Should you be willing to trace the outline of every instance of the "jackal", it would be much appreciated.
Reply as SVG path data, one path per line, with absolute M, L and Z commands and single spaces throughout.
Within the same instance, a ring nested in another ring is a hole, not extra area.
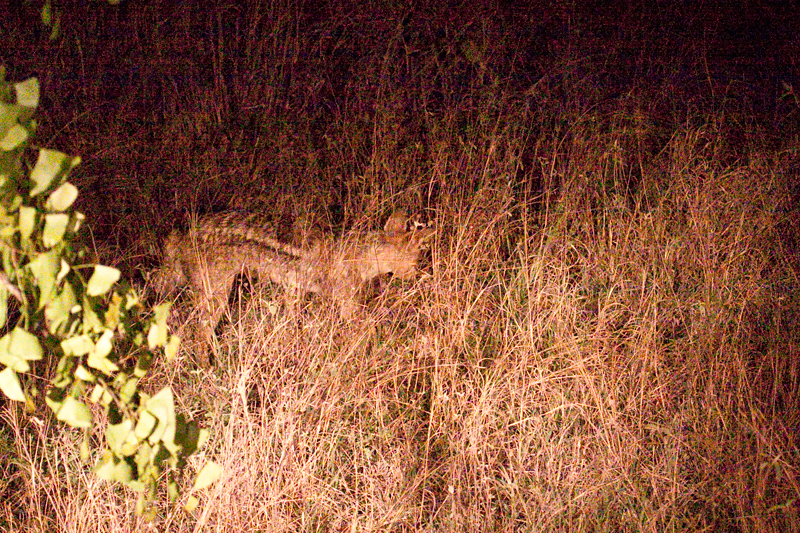
M 359 307 L 358 294 L 363 285 L 381 275 L 388 274 L 404 279 L 413 278 L 427 242 L 435 231 L 430 227 L 408 229 L 409 219 L 403 210 L 393 213 L 381 231 L 349 234 L 338 238 L 323 234 L 310 237 L 299 245 L 281 241 L 272 225 L 261 221 L 256 214 L 231 211 L 203 217 L 187 232 L 173 231 L 165 241 L 163 265 L 154 278 L 154 288 L 163 295 L 179 285 L 188 285 L 193 292 L 195 304 L 201 315 L 198 335 L 204 349 L 212 347 L 215 327 L 225 309 L 236 276 L 243 273 L 280 284 L 299 294 L 318 293 L 338 303 L 340 317 L 349 318 Z M 201 363 L 207 364 L 207 354 L 203 354 Z

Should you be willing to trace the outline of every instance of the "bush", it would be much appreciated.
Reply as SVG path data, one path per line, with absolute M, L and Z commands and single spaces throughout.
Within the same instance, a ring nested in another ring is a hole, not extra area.
M 168 303 L 147 311 L 134 290 L 115 268 L 82 262 L 87 252 L 74 241 L 84 220 L 83 214 L 71 208 L 79 192 L 67 179 L 81 159 L 45 148 L 39 149 L 34 164 L 32 142 L 36 128 L 34 115 L 39 99 L 39 86 L 36 78 L 13 84 L 5 82 L 5 70 L 0 66 L 0 245 L 4 270 L 0 276 L 0 325 L 7 332 L 0 340 L 0 390 L 11 400 L 25 403 L 30 411 L 43 401 L 60 421 L 85 432 L 81 454 L 86 461 L 100 453 L 94 469 L 103 480 L 116 480 L 140 493 L 139 512 L 154 500 L 160 474 L 180 472 L 188 457 L 199 449 L 207 439 L 207 432 L 175 413 L 172 390 L 167 386 L 151 397 L 138 389 L 156 355 L 163 352 L 169 360 L 176 352 L 179 340 L 167 332 Z M 202 471 L 194 487 L 206 486 L 213 479 L 218 467 L 210 462 Z M 167 475 L 167 490 L 172 501 L 179 495 L 175 475 Z M 92 432 L 103 427 L 102 450 L 93 450 Z M 101 406 L 107 416 L 101 424 L 94 418 L 89 404 Z M 36 377 L 50 380 L 44 394 L 36 388 Z M 187 506 L 196 506 L 194 497 Z

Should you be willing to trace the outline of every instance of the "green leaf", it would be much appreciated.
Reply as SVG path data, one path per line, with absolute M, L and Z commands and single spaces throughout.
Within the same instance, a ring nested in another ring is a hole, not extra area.
M 147 412 L 143 412 L 138 421 L 135 430 L 136 436 L 141 440 L 148 438 L 152 433 L 158 422 L 155 416 Z
M 10 344 L 9 349 L 10 353 L 19 357 L 22 359 L 30 361 L 41 360 L 43 355 L 43 350 L 36 336 L 21 328 L 17 327 L 10 334 Z
M 74 337 L 61 341 L 60 345 L 66 356 L 82 356 L 87 354 L 94 350 L 95 345 L 91 338 L 87 333 L 79 336 Z
M 196 510 L 199 504 L 199 500 L 195 497 L 193 496 L 189 496 L 185 505 L 184 504 L 184 508 L 187 512 L 192 513 Z
M 218 480 L 221 475 L 222 471 L 221 467 L 217 463 L 210 461 L 206 463 L 198 474 L 193 486 L 193 490 L 201 490 L 206 488 Z
M 52 11 L 52 6 L 50 0 L 46 0 L 42 6 L 41 15 L 41 21 L 44 25 L 49 27 L 52 23 L 52 18 L 53 14 Z
M 143 493 L 137 500 L 135 508 L 136 515 L 143 516 L 147 511 L 148 505 L 144 498 Z
M 125 309 L 130 310 L 136 306 L 140 305 L 140 300 L 138 296 L 134 290 L 131 289 L 127 291 L 126 296 Z
M 171 306 L 172 305 L 168 302 L 153 306 L 154 321 L 158 322 L 159 324 L 166 325 L 168 319 Z
M 92 426 L 92 418 L 91 413 L 86 405 L 73 397 L 69 396 L 64 401 L 61 407 L 56 414 L 57 419 L 64 422 L 73 427 L 78 428 L 88 428 Z
M 49 332 L 53 334 L 60 333 L 66 333 L 63 326 L 68 324 L 72 315 L 72 310 L 77 304 L 77 300 L 72 284 L 66 283 L 51 301 L 45 307 L 45 317 Z
M 0 138 L 4 137 L 14 126 L 18 125 L 20 117 L 23 111 L 22 107 L 13 103 L 4 102 L 0 101 Z M 14 148 L 12 147 L 4 150 L 10 150 Z
M 113 373 L 120 369 L 119 367 L 108 359 L 107 357 L 113 347 L 112 342 L 113 332 L 106 329 L 95 345 L 93 350 L 88 354 L 87 363 L 89 366 L 98 370 L 109 376 Z
M 116 329 L 119 325 L 122 318 L 123 318 L 121 309 L 123 298 L 116 290 L 109 299 L 104 317 L 104 323 L 106 328 L 111 329 Z
M 159 441 L 163 441 L 171 452 L 170 446 L 174 446 L 174 440 L 176 425 L 176 420 L 174 408 L 174 400 L 172 392 L 169 387 L 164 387 L 155 395 L 148 400 L 145 405 L 145 412 L 150 414 L 158 420 L 158 424 L 149 435 L 149 442 L 154 445 Z
M 208 429 L 200 428 L 198 432 L 197 447 L 198 450 L 203 448 L 210 437 L 210 433 Z
M 19 210 L 19 227 L 21 235 L 24 240 L 28 240 L 36 227 L 36 223 L 37 209 L 30 206 L 21 206 Z
M 65 390 L 74 380 L 73 374 L 76 364 L 75 358 L 61 357 L 58 362 L 55 373 L 51 380 L 51 384 L 53 387 L 49 396 L 56 398 L 55 389 Z M 58 411 L 54 407 L 53 411 Z
M 59 39 L 60 33 L 60 28 L 61 16 L 60 12 L 56 12 L 52 23 L 51 30 L 49 37 L 48 36 L 49 41 L 55 41 Z
M 0 150 L 7 151 L 11 151 L 16 149 L 25 143 L 30 135 L 29 131 L 18 122 L 26 115 L 26 110 L 22 107 L 17 105 L 0 102 Z
M 94 309 L 93 304 L 89 299 L 88 296 L 84 296 L 84 299 L 82 307 L 83 311 L 83 324 L 82 326 L 84 331 L 92 331 L 96 333 L 100 333 L 106 329 L 103 322 Z
M 148 345 L 150 350 L 154 350 L 156 348 L 165 344 L 167 339 L 167 330 L 165 325 L 160 325 L 156 323 L 151 323 L 147 338 L 148 340 Z
M 4 327 L 6 323 L 7 319 L 8 300 L 9 294 L 8 289 L 4 286 L 0 286 L 0 328 Z
M 30 176 L 35 185 L 29 193 L 31 197 L 40 194 L 51 187 L 55 179 L 61 174 L 65 167 L 72 165 L 73 158 L 61 152 L 44 148 L 40 150 L 38 159 L 30 175 Z
M 168 303 L 158 305 L 153 308 L 154 314 L 150 328 L 148 332 L 148 346 L 151 351 L 158 347 L 164 346 L 168 339 L 168 327 L 167 322 L 169 315 L 170 304 Z
M 53 397 L 49 394 L 45 396 L 45 402 L 48 407 L 54 412 L 58 412 L 63 405 L 63 401 Z
M 114 476 L 116 472 L 116 464 L 118 460 L 111 451 L 105 450 L 94 469 L 97 476 L 106 481 L 110 482 L 114 480 Z
M 19 373 L 24 373 L 30 371 L 30 366 L 27 361 L 18 357 L 10 352 L 10 334 L 8 334 L 0 339 L 0 363 L 10 368 Z
M 93 389 L 90 397 L 90 401 L 92 404 L 96 404 L 101 401 L 106 397 L 106 387 L 98 382 Z M 79 365 L 78 369 L 76 371 L 76 378 L 78 374 L 78 371 L 82 370 L 93 378 L 94 377 L 83 365 Z M 105 403 L 102 405 L 107 406 Z
M 75 211 L 72 214 L 72 225 L 69 229 L 71 234 L 77 234 L 81 226 L 83 221 L 85 220 L 85 216 L 81 212 Z
M 56 276 L 60 263 L 60 257 L 58 249 L 49 251 L 50 252 L 38 254 L 36 258 L 31 261 L 28 266 L 32 273 L 40 290 L 40 307 L 44 306 L 50 299 L 52 290 L 55 284 Z
M 131 402 L 137 391 L 137 387 L 140 379 L 136 377 L 132 377 L 127 379 L 123 385 L 119 389 L 120 402 L 121 401 L 126 404 Z
M 108 329 L 103 332 L 100 339 L 97 342 L 95 346 L 94 355 L 100 357 L 105 357 L 110 354 L 113 347 L 112 341 L 113 335 L 113 330 Z
M 62 241 L 70 219 L 69 215 L 65 214 L 47 214 L 45 217 L 45 224 L 42 236 L 43 245 L 47 248 L 51 248 Z
M 180 345 L 180 340 L 179 336 L 171 335 L 164 351 L 166 359 L 169 361 L 173 360 L 176 355 Z
M 20 385 L 16 372 L 11 368 L 9 367 L 0 372 L 0 389 L 5 395 L 5 396 L 14 401 L 25 402 L 25 396 Z
M 16 149 L 28 140 L 30 134 L 25 128 L 18 124 L 14 124 L 0 139 L 0 150 L 5 151 L 11 151 Z
M 170 478 L 167 482 L 167 491 L 169 500 L 174 503 L 180 495 L 180 490 L 178 484 L 171 475 Z
M 111 287 L 119 279 L 121 274 L 119 270 L 115 268 L 102 265 L 96 265 L 94 272 L 89 281 L 87 287 L 87 293 L 91 296 L 98 296 L 107 292 Z
M 45 208 L 50 211 L 55 211 L 59 212 L 64 211 L 70 207 L 78 196 L 78 190 L 75 186 L 68 182 L 65 182 L 54 191 L 50 195 L 45 204 Z
M 0 362 L 18 372 L 27 372 L 30 368 L 27 361 L 41 360 L 43 351 L 37 337 L 33 335 L 21 328 L 17 327 L 11 332 L 0 339 Z
M 11 240 L 18 230 L 18 220 L 16 216 L 10 215 L 0 206 L 0 239 L 7 240 Z M 7 264 L 7 257 L 11 254 L 11 249 L 6 248 L 3 250 L 4 262 L 4 269 L 7 273 L 10 271 Z M 2 188 L 2 184 L 5 180 L 0 177 L 0 188 Z M 2 172 L 2 168 L 0 168 L 0 172 Z
M 71 269 L 70 265 L 65 261 L 61 258 L 61 266 L 55 282 L 60 283 L 64 279 Z
M 137 448 L 136 452 L 133 458 L 141 479 L 145 480 L 148 477 L 155 471 L 153 478 L 158 476 L 157 468 L 154 468 L 154 460 L 158 453 L 160 446 L 152 446 L 148 441 L 143 440 Z
M 82 365 L 78 365 L 76 369 L 74 374 L 76 378 L 82 381 L 87 382 L 94 382 L 96 378 L 87 368 Z M 96 403 L 96 399 L 92 398 L 93 403 Z
M 30 78 L 22 82 L 19 82 L 14 85 L 17 95 L 17 103 L 22 106 L 30 108 L 36 108 L 38 105 L 40 94 L 40 89 L 38 79 L 34 78 Z
M 139 441 L 133 431 L 133 424 L 131 420 L 125 418 L 121 423 L 114 425 L 109 425 L 106 431 L 106 436 L 109 448 L 120 456 L 132 456 L 137 450 Z
M 130 487 L 134 490 L 142 491 L 143 489 L 138 486 L 140 485 L 133 485 L 136 483 L 135 472 L 131 464 L 124 460 L 117 462 L 114 474 L 113 479 L 122 483 Z

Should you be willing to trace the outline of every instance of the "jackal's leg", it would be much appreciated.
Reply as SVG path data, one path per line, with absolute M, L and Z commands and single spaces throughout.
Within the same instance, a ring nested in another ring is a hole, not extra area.
M 344 280 L 334 285 L 332 293 L 333 298 L 339 305 L 339 316 L 343 319 L 350 319 L 363 307 L 360 302 L 361 298 L 360 284 L 350 280 Z
M 199 320 L 196 339 L 199 341 L 198 354 L 199 363 L 204 366 L 210 366 L 209 357 L 212 352 L 216 353 L 215 329 L 222 315 L 226 309 L 230 290 L 232 286 L 234 277 L 229 275 L 214 279 L 203 279 L 201 287 L 196 294 L 197 310 L 199 314 Z

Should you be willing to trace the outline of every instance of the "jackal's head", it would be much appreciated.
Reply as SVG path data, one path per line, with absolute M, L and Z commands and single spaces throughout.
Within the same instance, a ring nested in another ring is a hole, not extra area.
M 412 278 L 417 272 L 417 266 L 422 255 L 427 249 L 430 240 L 436 232 L 432 227 L 420 227 L 408 217 L 404 210 L 398 210 L 390 216 L 384 227 L 383 231 L 378 234 L 375 244 L 371 247 L 366 258 L 368 267 L 361 271 L 362 280 L 367 280 L 379 275 L 390 273 L 402 279 Z M 410 223 L 413 227 L 409 228 Z

